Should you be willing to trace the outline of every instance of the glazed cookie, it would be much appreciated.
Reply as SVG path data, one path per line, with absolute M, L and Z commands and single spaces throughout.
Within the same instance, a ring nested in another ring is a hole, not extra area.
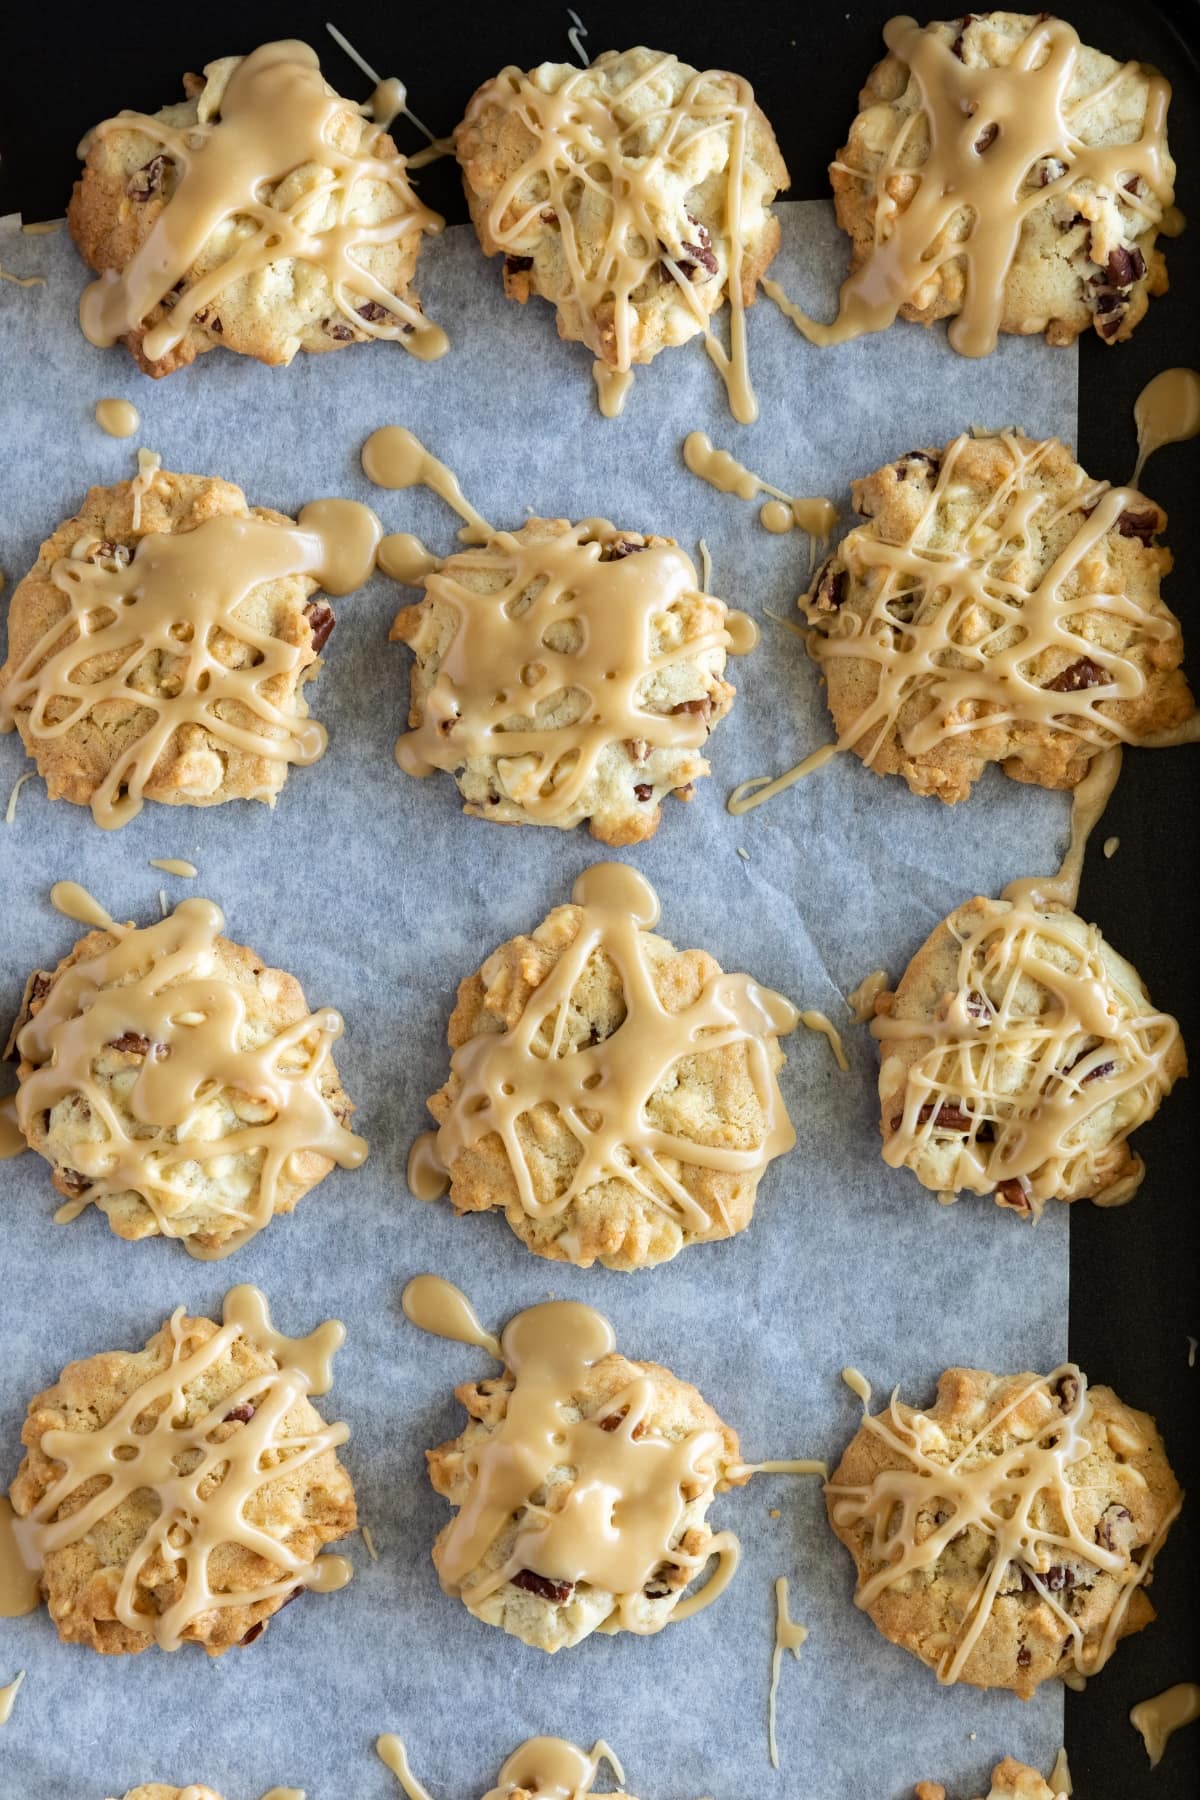
M 222 1797 L 209 1787 L 194 1784 L 185 1788 L 178 1788 L 167 1784 L 152 1783 L 140 1785 L 129 1791 L 123 1800 L 222 1800 Z
M 223 1326 L 176 1311 L 140 1352 L 108 1352 L 66 1366 L 56 1384 L 31 1400 L 22 1436 L 27 1453 L 10 1491 L 19 1550 L 28 1566 L 40 1568 L 42 1590 L 61 1640 L 113 1655 L 199 1642 L 211 1656 L 260 1637 L 272 1615 L 307 1589 L 330 1591 L 349 1579 L 348 1564 L 319 1555 L 324 1546 L 356 1529 L 354 1489 L 335 1452 L 350 1434 L 345 1424 L 326 1425 L 309 1398 L 329 1391 L 333 1356 L 345 1333 L 331 1321 L 304 1339 L 292 1340 L 272 1329 L 264 1296 L 254 1288 L 237 1288 L 226 1296 Z
M 749 1225 L 759 1182 L 769 1163 L 795 1143 L 776 1077 L 785 1059 L 777 1039 L 798 1021 L 792 1004 L 742 975 L 727 975 L 704 950 L 680 951 L 647 929 L 658 920 L 658 900 L 644 879 L 624 865 L 600 863 L 575 882 L 572 905 L 556 908 L 534 932 L 503 944 L 461 985 L 448 1033 L 452 1054 L 450 1079 L 427 1103 L 440 1129 L 416 1142 L 409 1181 L 427 1199 L 448 1188 L 457 1213 L 502 1209 L 512 1230 L 536 1255 L 626 1271 L 664 1262 L 689 1244 L 727 1238 Z
M 584 1800 L 590 1795 L 602 1762 L 608 1761 L 619 1781 L 625 1777 L 611 1749 L 601 1740 L 588 1753 L 572 1742 L 559 1738 L 540 1736 L 523 1742 L 506 1760 L 494 1785 L 482 1800 L 535 1800 L 538 1795 L 564 1796 L 564 1800 Z M 412 1778 L 403 1741 L 392 1734 L 384 1734 L 376 1742 L 377 1753 L 407 1792 L 420 1786 Z M 635 1800 L 622 1789 L 606 1791 L 604 1800 Z
M 367 507 L 323 501 L 303 510 L 298 526 L 280 513 L 248 506 L 241 488 L 213 477 L 168 474 L 151 458 L 134 480 L 89 490 L 83 508 L 42 544 L 36 564 L 15 589 L 9 608 L 8 660 L 0 670 L 0 721 L 14 722 L 52 797 L 90 805 L 98 824 L 118 827 L 137 814 L 146 798 L 172 804 L 211 805 L 234 799 L 274 800 L 292 763 L 312 763 L 324 752 L 325 730 L 309 718 L 303 687 L 322 668 L 320 653 L 334 627 L 334 610 L 317 588 L 343 594 L 368 577 L 379 526 Z
M 19 1057 L 16 1115 L 29 1145 L 54 1166 L 53 1183 L 67 1203 L 55 1218 L 72 1219 L 92 1203 L 105 1213 L 113 1232 L 130 1241 L 158 1235 L 181 1238 L 192 1254 L 205 1258 L 229 1254 L 280 1213 L 287 1212 L 335 1166 L 353 1167 L 365 1160 L 366 1144 L 346 1129 L 354 1108 L 342 1087 L 330 1054 L 343 1023 L 332 1009 L 310 1014 L 298 981 L 220 935 L 224 915 L 210 900 L 187 899 L 166 919 L 139 930 L 130 925 L 87 934 L 53 972 L 33 972 L 8 1050 Z
M 1122 64 L 1082 44 L 1070 24 L 1047 15 L 992 12 L 918 27 L 912 19 L 894 18 L 883 31 L 890 53 L 869 75 L 849 138 L 830 169 L 838 219 L 853 241 L 853 272 L 843 291 L 842 313 L 863 329 L 878 329 L 897 315 L 924 323 L 955 315 L 950 341 L 975 356 L 994 349 L 997 333 L 1044 334 L 1051 344 L 1068 344 L 1091 326 L 1108 343 L 1127 338 L 1147 310 L 1147 296 L 1166 291 L 1166 268 L 1155 238 L 1181 228 L 1173 206 L 1174 165 L 1165 138 L 1170 86 L 1155 70 L 1136 62 Z
M 1145 1168 L 1126 1140 L 1186 1072 L 1186 1054 L 1175 1019 L 1155 1011 L 1137 972 L 1105 942 L 1098 930 L 1064 907 L 1027 898 L 1010 901 L 976 897 L 942 921 L 917 953 L 895 991 L 878 996 L 873 1031 L 882 1046 L 879 1085 L 884 1161 L 911 1169 L 923 1185 L 949 1200 L 963 1191 L 993 1195 L 997 1203 L 1035 1220 L 1048 1200 L 1091 1199 L 1102 1205 L 1118 1205 L 1133 1196 Z
M 443 221 L 417 201 L 403 158 L 386 132 L 328 85 L 309 46 L 288 41 L 264 45 L 246 57 L 223 57 L 183 80 L 186 98 L 151 116 L 126 110 L 95 127 L 80 146 L 86 162 L 68 209 L 68 227 L 84 259 L 101 277 L 84 292 L 79 316 L 88 339 L 103 347 L 122 340 L 145 373 L 161 377 L 218 345 L 275 365 L 290 363 L 297 351 L 335 350 L 368 338 L 391 338 L 423 358 L 442 354 L 447 340 L 425 320 L 411 284 L 423 234 L 440 230 Z
M 1073 1364 L 1047 1375 L 1002 1376 L 956 1367 L 941 1375 L 935 1405 L 923 1411 L 893 1400 L 886 1412 L 863 1420 L 825 1491 L 832 1528 L 854 1557 L 859 1579 L 855 1598 L 885 1637 L 923 1660 L 942 1682 L 1006 1689 L 1028 1699 L 1043 1680 L 1072 1673 L 1090 1676 L 1105 1664 L 1119 1639 L 1148 1625 L 1155 1613 L 1146 1595 L 1154 1559 L 1183 1501 L 1152 1418 L 1123 1405 L 1108 1388 L 1093 1388 Z
M 852 485 L 854 507 L 862 519 L 819 571 L 801 604 L 812 627 L 810 650 L 823 674 L 839 743 L 881 774 L 902 774 L 912 791 L 956 803 L 993 761 L 1013 778 L 1054 789 L 1076 786 L 1099 751 L 1118 742 L 1136 744 L 1169 735 L 1195 712 L 1181 665 L 1183 646 L 1179 622 L 1159 597 L 1160 580 L 1171 568 L 1170 553 L 1155 542 L 1167 519 L 1159 507 L 1134 489 L 1114 489 L 1087 476 L 1061 442 L 1005 433 L 960 436 L 941 450 L 915 450 Z
M 552 1302 L 518 1314 L 503 1333 L 504 1374 L 455 1389 L 472 1420 L 458 1437 L 427 1453 L 431 1483 L 457 1510 L 434 1544 L 433 1557 L 444 1590 L 459 1597 L 475 1617 L 549 1653 L 575 1645 L 598 1629 L 652 1634 L 717 1597 L 736 1563 L 736 1540 L 712 1533 L 705 1518 L 714 1494 L 746 1480 L 751 1472 L 738 1460 L 738 1440 L 693 1386 L 658 1365 L 631 1361 L 616 1352 L 611 1326 L 597 1312 L 573 1302 Z M 684 1595 L 713 1555 L 719 1558 L 718 1571 L 697 1591 Z M 604 1526 L 595 1509 L 603 1494 Z
M 1052 1787 L 1033 1769 L 1007 1756 L 993 1769 L 991 1786 L 988 1795 L 981 1800 L 1069 1800 L 1063 1792 Z M 947 1800 L 946 1790 L 940 1783 L 922 1782 L 915 1788 L 915 1800 Z
M 665 795 L 691 800 L 695 781 L 710 771 L 700 748 L 732 705 L 735 690 L 723 679 L 727 652 L 749 649 L 757 635 L 749 619 L 701 590 L 693 563 L 671 539 L 619 531 L 604 521 L 531 520 L 515 533 L 497 533 L 480 547 L 458 551 L 422 579 L 425 599 L 398 612 L 390 635 L 413 649 L 408 733 L 396 745 L 400 767 L 417 776 L 438 768 L 454 774 L 470 814 L 501 823 L 573 827 L 586 819 L 593 836 L 610 845 L 631 845 L 655 835 Z
M 560 336 L 587 344 L 602 371 L 622 372 L 703 331 L 728 296 L 736 328 L 779 244 L 779 226 L 768 206 L 790 180 L 770 126 L 756 104 L 748 81 L 724 71 L 698 72 L 673 56 L 640 47 L 601 55 L 588 68 L 546 63 L 527 73 L 510 67 L 478 89 L 453 137 L 472 218 L 487 255 L 504 254 L 504 291 L 522 303 L 535 293 L 556 305 Z

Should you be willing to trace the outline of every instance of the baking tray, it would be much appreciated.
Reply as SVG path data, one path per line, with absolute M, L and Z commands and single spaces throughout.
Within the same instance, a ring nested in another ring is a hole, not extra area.
M 1187 1087 L 1138 1138 L 1150 1172 L 1135 1205 L 1117 1213 L 1077 1205 L 1070 1216 L 1070 1352 L 1091 1374 L 1158 1418 L 1183 1485 L 1200 1495 L 1200 1445 L 1195 1422 L 1200 1370 L 1187 1366 L 1187 1335 L 1198 1334 L 1196 1169 L 1200 1164 L 1200 1119 Z M 243 9 L 233 25 L 219 9 L 161 10 L 141 24 L 100 7 L 47 16 L 34 7 L 8 9 L 0 74 L 0 213 L 20 209 L 27 219 L 59 216 L 77 168 L 73 152 L 77 138 L 111 106 L 156 106 L 177 91 L 180 70 L 276 36 L 301 36 L 316 44 L 333 79 L 344 73 L 322 30 L 328 7 L 296 2 Z M 879 55 L 887 5 L 783 7 L 747 0 L 736 11 L 661 0 L 652 8 L 608 0 L 601 14 L 581 6 L 591 49 L 649 40 L 697 64 L 733 66 L 750 76 L 792 171 L 794 199 L 827 196 L 825 164 L 844 137 L 861 79 Z M 1197 222 L 1168 248 L 1172 289 L 1129 343 L 1110 349 L 1090 334 L 1080 344 L 1079 456 L 1086 469 L 1118 480 L 1133 462 L 1132 403 L 1143 384 L 1161 367 L 1200 361 L 1195 320 L 1200 277 L 1200 8 L 1086 0 L 1068 11 L 1085 42 L 1159 64 L 1175 85 L 1170 130 L 1181 207 Z M 1200 807 L 1193 750 L 1130 755 L 1085 867 L 1080 906 L 1140 968 L 1154 996 L 1178 1016 L 1194 1055 L 1200 1042 L 1200 958 L 1196 938 L 1195 863 Z M 1200 1790 L 1200 1730 L 1181 1733 L 1153 1775 L 1126 1716 L 1133 1702 L 1196 1673 L 1200 1657 L 1200 1511 L 1194 1499 L 1178 1522 L 1153 1596 L 1160 1618 L 1082 1694 L 1067 1696 L 1066 1739 L 1077 1792 L 1087 1800 L 1182 1800 Z M 339 19 L 379 67 L 403 73 L 416 110 L 437 129 L 450 127 L 473 87 L 504 63 L 568 57 L 564 8 L 531 0 L 518 6 L 472 7 L 408 19 L 384 10 Z M 1189 668 L 1196 683 L 1200 630 L 1194 570 L 1200 569 L 1199 444 L 1165 450 L 1150 466 L 1147 488 L 1167 510 L 1176 571 L 1165 590 L 1189 638 Z M 428 170 L 422 194 L 453 223 L 466 215 L 452 165 Z M 669 1770 L 642 1771 L 646 1788 L 669 1794 Z M 1099 846 L 1109 834 L 1120 837 L 1120 852 L 1107 862 Z M 0 1761 L 0 1794 L 19 1799 Z M 879 1731 L 904 1730 L 904 1720 L 878 1719 Z M 0 369 L 0 383 L 24 378 L 19 371 Z M 770 1785 L 789 1790 L 787 1770 Z

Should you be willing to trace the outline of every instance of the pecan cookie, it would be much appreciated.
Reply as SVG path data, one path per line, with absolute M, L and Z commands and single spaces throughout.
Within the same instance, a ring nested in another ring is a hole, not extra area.
M 262 1294 L 243 1287 L 227 1295 L 223 1325 L 176 1311 L 140 1352 L 106 1352 L 66 1366 L 56 1383 L 31 1400 L 21 1438 L 27 1452 L 10 1490 L 20 1550 L 31 1567 L 40 1567 L 43 1593 L 60 1638 L 111 1656 L 198 1642 L 211 1656 L 258 1639 L 279 1609 L 311 1589 L 325 1591 L 346 1579 L 337 1559 L 321 1559 L 322 1548 L 356 1528 L 354 1489 L 335 1451 L 350 1434 L 344 1425 L 327 1426 L 308 1396 L 326 1392 L 333 1377 L 328 1361 L 341 1339 L 341 1328 L 328 1324 L 305 1340 L 290 1340 L 272 1329 Z
M 355 1108 L 342 1087 L 330 1053 L 342 1023 L 333 1010 L 311 1014 L 298 981 L 219 934 L 224 918 L 212 902 L 189 898 L 168 918 L 139 930 L 131 926 L 86 934 L 54 970 L 32 973 L 8 1049 L 18 1060 L 17 1120 L 30 1146 L 52 1164 L 54 1185 L 67 1202 L 57 1217 L 69 1220 L 93 1203 L 107 1216 L 112 1232 L 130 1241 L 158 1235 L 182 1239 L 193 1255 L 227 1255 L 278 1214 L 289 1212 L 337 1163 L 353 1167 L 365 1158 L 366 1144 L 346 1128 Z
M 994 347 L 996 332 L 1044 335 L 1053 344 L 1068 344 L 1091 326 L 1106 344 L 1128 338 L 1147 310 L 1148 296 L 1165 292 L 1168 277 L 1156 235 L 1180 229 L 1173 205 L 1174 166 L 1165 137 L 1170 88 L 1157 72 L 1137 62 L 1121 63 L 1081 43 L 1071 26 L 1048 15 L 993 12 L 917 27 L 912 20 L 894 19 L 884 32 L 890 52 L 869 75 L 850 135 L 830 169 L 839 224 L 852 236 L 854 271 L 878 269 L 877 287 L 904 318 L 925 323 L 960 314 L 951 341 L 975 354 Z
M 453 137 L 470 211 L 485 253 L 504 254 L 504 291 L 522 304 L 535 293 L 556 305 L 560 336 L 585 343 L 604 368 L 623 371 L 707 329 L 710 317 L 730 298 L 735 307 L 749 305 L 779 243 L 779 226 L 768 206 L 790 180 L 772 131 L 746 81 L 725 71 L 698 72 L 671 55 L 642 47 L 600 55 L 589 67 L 547 63 L 527 73 L 510 67 L 478 89 Z
M 151 1783 L 142 1784 L 131 1790 L 125 1795 L 124 1800 L 222 1800 L 221 1796 L 207 1786 L 192 1784 L 184 1788 L 178 1788 L 168 1784 Z
M 821 668 L 839 743 L 881 774 L 902 774 L 912 791 L 956 803 L 993 761 L 1012 778 L 1050 788 L 1075 787 L 1099 751 L 1117 742 L 1135 744 L 1172 732 L 1196 710 L 1182 670 L 1181 625 L 1159 596 L 1160 580 L 1171 570 L 1171 554 L 1156 542 L 1167 516 L 1143 494 L 1092 480 L 1057 439 L 1034 441 L 1015 431 L 958 437 L 943 449 L 915 450 L 851 485 L 860 519 L 819 572 L 801 603 L 811 626 L 810 652 Z
M 460 1598 L 475 1617 L 549 1653 L 575 1645 L 598 1629 L 653 1634 L 668 1624 L 713 1555 L 735 1562 L 736 1547 L 712 1532 L 705 1518 L 714 1494 L 748 1479 L 735 1435 L 694 1387 L 656 1364 L 631 1361 L 616 1351 L 608 1324 L 588 1308 L 553 1302 L 517 1315 L 504 1334 L 505 1373 L 455 1389 L 471 1420 L 459 1436 L 426 1453 L 431 1483 L 457 1511 L 436 1541 L 432 1556 L 444 1589 Z M 724 1586 L 720 1571 L 684 1604 L 689 1612 Z M 604 1531 L 589 1524 L 599 1492 L 607 1497 Z
M 923 1411 L 893 1399 L 886 1412 L 864 1419 L 825 1490 L 831 1527 L 853 1556 L 859 1578 L 855 1598 L 885 1637 L 925 1661 L 941 1682 L 1007 1689 L 1027 1699 L 1044 1680 L 1073 1673 L 1091 1675 L 1106 1663 L 1120 1637 L 1143 1628 L 1155 1615 L 1146 1594 L 1154 1559 L 1183 1500 L 1152 1418 L 1125 1406 L 1107 1387 L 1092 1388 L 1073 1364 L 1043 1377 L 1027 1373 L 1005 1377 L 957 1367 L 941 1375 L 935 1405 Z
M 311 763 L 324 751 L 325 731 L 309 718 L 303 687 L 322 668 L 320 653 L 334 627 L 333 607 L 319 592 L 309 542 L 283 514 L 248 506 L 241 488 L 217 478 L 174 474 L 149 465 L 134 480 L 89 490 L 81 511 L 58 527 L 10 598 L 7 659 L 0 671 L 0 714 L 15 724 L 52 797 L 91 807 L 99 824 L 123 825 L 145 801 L 204 806 L 241 798 L 274 802 L 292 763 Z
M 657 918 L 657 902 L 647 884 L 621 865 L 596 865 L 579 878 L 571 905 L 556 908 L 533 933 L 502 944 L 460 987 L 447 1038 L 453 1051 L 449 1080 L 427 1103 L 440 1128 L 431 1144 L 457 1213 L 502 1209 L 512 1231 L 536 1254 L 554 1260 L 633 1271 L 667 1261 L 687 1245 L 728 1238 L 750 1225 L 759 1183 L 772 1159 L 792 1148 L 794 1137 L 776 1080 L 785 1059 L 777 1038 L 797 1020 L 791 1004 L 742 975 L 729 975 L 703 950 L 681 951 L 645 928 Z
M 982 1800 L 1067 1800 L 1066 1796 L 1049 1785 L 1037 1771 L 1006 1756 L 993 1770 L 990 1791 Z M 947 1800 L 945 1788 L 940 1783 L 922 1782 L 915 1788 L 915 1800 Z
M 882 1044 L 879 1083 L 884 1160 L 894 1167 L 910 1167 L 922 1184 L 947 1200 L 964 1191 L 993 1195 L 997 1203 L 1035 1220 L 1048 1200 L 1094 1199 L 1098 1204 L 1117 1205 L 1133 1196 L 1145 1168 L 1126 1140 L 1151 1117 L 1188 1064 L 1176 1020 L 1154 1010 L 1138 973 L 1106 943 L 1098 929 L 1058 904 L 974 898 L 941 922 L 916 954 L 894 992 L 878 996 L 872 1031 Z
M 90 340 L 104 346 L 122 340 L 145 373 L 159 377 L 189 363 L 218 346 L 276 365 L 290 363 L 297 351 L 335 350 L 369 338 L 397 339 L 420 356 L 439 354 L 446 340 L 425 322 L 411 285 L 423 234 L 440 230 L 442 220 L 420 204 L 409 182 L 406 163 L 387 133 L 328 85 L 309 46 L 292 41 L 264 45 L 247 57 L 223 57 L 183 80 L 187 98 L 150 116 L 126 110 L 91 130 L 84 142 L 85 165 L 68 210 L 68 227 L 85 260 L 100 277 L 84 294 L 80 319 Z
M 701 590 L 694 566 L 672 539 L 620 531 L 606 522 L 532 519 L 515 532 L 496 533 L 482 546 L 458 551 L 422 580 L 426 598 L 398 612 L 390 636 L 409 645 L 415 656 L 410 682 L 409 732 L 396 746 L 401 768 L 420 776 L 438 768 L 454 774 L 468 814 L 505 824 L 536 824 L 568 829 L 586 820 L 594 837 L 620 847 L 654 836 L 665 795 L 689 800 L 710 766 L 701 751 L 712 729 L 732 707 L 735 690 L 724 678 L 727 652 L 748 647 L 749 620 Z

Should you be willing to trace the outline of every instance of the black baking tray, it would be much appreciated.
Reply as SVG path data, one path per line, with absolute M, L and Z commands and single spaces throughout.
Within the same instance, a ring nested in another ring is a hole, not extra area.
M 1160 1617 L 1082 1693 L 1066 1696 L 1066 1742 L 1080 1800 L 1193 1800 L 1200 1791 L 1200 1727 L 1178 1734 L 1153 1773 L 1127 1715 L 1134 1702 L 1200 1674 L 1200 1445 L 1196 1408 L 1200 1369 L 1188 1367 L 1188 1334 L 1199 1335 L 1200 1109 L 1186 1086 L 1137 1137 L 1150 1173 L 1129 1208 L 1106 1212 L 1082 1203 L 1071 1212 L 1070 1353 L 1092 1376 L 1159 1419 L 1177 1474 L 1192 1496 L 1160 1560 L 1152 1595 Z M 0 213 L 21 210 L 28 221 L 61 216 L 77 169 L 75 144 L 90 124 L 123 106 L 153 110 L 179 95 L 181 72 L 272 38 L 298 35 L 315 44 L 333 81 L 356 93 L 362 83 L 323 30 L 331 6 L 292 0 L 226 12 L 223 7 L 9 7 L 0 52 Z M 652 5 L 580 4 L 592 52 L 644 41 L 700 66 L 730 66 L 751 79 L 792 172 L 791 199 L 827 197 L 826 164 L 844 139 L 862 80 L 880 53 L 889 6 L 741 0 L 736 7 L 662 0 Z M 1134 458 L 1133 402 L 1144 383 L 1165 366 L 1200 363 L 1200 5 L 1087 0 L 1068 12 L 1083 39 L 1112 54 L 1156 63 L 1173 82 L 1169 140 L 1179 169 L 1178 202 L 1194 225 L 1167 248 L 1172 287 L 1129 342 L 1110 348 L 1090 333 L 1080 347 L 1079 456 L 1091 475 L 1127 480 Z M 1124 773 L 1088 854 L 1079 907 L 1142 972 L 1158 1004 L 1176 1014 L 1200 1064 L 1200 948 L 1196 939 L 1200 833 L 1200 751 L 1191 748 L 1126 754 Z M 402 74 L 415 111 L 436 131 L 450 130 L 475 86 L 505 64 L 569 59 L 566 9 L 556 4 L 484 5 L 461 2 L 445 8 L 343 10 L 334 17 L 381 72 Z M 1185 626 L 1193 688 L 1200 686 L 1200 439 L 1161 452 L 1150 465 L 1145 487 L 1166 509 L 1176 567 L 1165 593 Z M 453 223 L 467 217 L 455 169 L 444 162 L 422 176 L 422 195 Z M 997 1757 L 1005 1751 L 999 1713 L 981 1708 L 980 1725 Z M 897 408 L 894 448 L 909 447 L 903 409 Z M 1106 861 L 1100 846 L 1110 834 L 1121 839 L 1117 856 Z M 1014 1241 L 1009 1280 L 1021 1280 L 1020 1244 Z M 899 1269 L 919 1305 L 918 1271 Z M 0 369 L 0 381 L 28 379 L 24 371 Z M 903 1729 L 906 1721 L 879 1719 L 880 1730 Z M 787 1769 L 769 1787 L 787 1794 Z

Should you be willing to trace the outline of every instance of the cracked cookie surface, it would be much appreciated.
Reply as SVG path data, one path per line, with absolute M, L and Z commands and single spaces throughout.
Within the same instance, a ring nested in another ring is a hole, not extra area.
M 1074 788 L 1100 750 L 1116 742 L 1135 744 L 1181 727 L 1196 711 L 1183 671 L 1183 631 L 1159 593 L 1172 557 L 1157 541 L 1167 517 L 1155 503 L 1132 489 L 1113 489 L 1088 477 L 1063 444 L 1013 432 L 961 436 L 941 449 L 915 450 L 851 485 L 860 519 L 818 573 L 801 604 L 813 629 L 809 647 L 823 674 L 838 741 L 880 774 L 901 774 L 912 791 L 957 803 L 992 761 L 1012 778 L 1050 788 Z

